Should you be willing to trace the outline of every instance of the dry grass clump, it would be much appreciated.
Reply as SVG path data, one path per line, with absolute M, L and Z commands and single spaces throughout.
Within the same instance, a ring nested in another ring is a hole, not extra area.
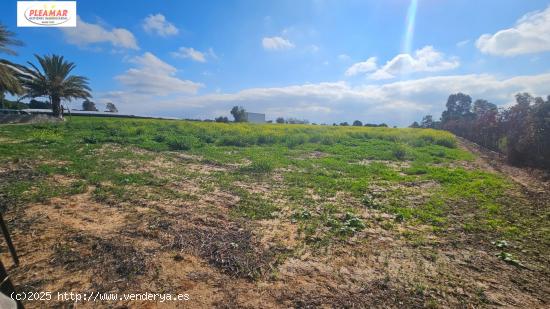
M 129 243 L 125 243 L 121 238 L 104 239 L 97 237 L 80 234 L 76 234 L 54 245 L 54 251 L 51 261 L 53 265 L 62 266 L 69 270 L 95 269 L 99 278 L 99 282 L 112 282 L 113 279 L 131 279 L 137 276 L 145 274 L 148 268 L 148 258 L 146 253 L 136 248 Z
M 220 269 L 230 276 L 251 279 L 255 279 L 265 274 L 274 268 L 277 263 L 277 254 L 283 249 L 277 248 L 270 248 L 262 249 L 260 244 L 250 231 L 233 224 L 223 227 L 212 227 L 195 225 L 178 229 L 173 231 L 175 237 L 173 241 L 172 248 L 191 252 L 206 260 L 209 264 Z

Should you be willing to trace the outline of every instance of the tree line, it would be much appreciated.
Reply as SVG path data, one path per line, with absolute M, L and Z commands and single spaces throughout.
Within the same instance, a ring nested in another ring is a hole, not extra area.
M 517 103 L 507 108 L 500 108 L 484 99 L 477 99 L 472 104 L 472 99 L 469 95 L 462 93 L 449 95 L 446 105 L 446 109 L 442 114 L 439 121 L 434 121 L 431 115 L 425 116 L 420 123 L 415 122 L 409 127 L 418 128 L 431 128 L 447 130 L 459 136 L 467 139 L 487 148 L 505 155 L 509 163 L 519 166 L 528 166 L 542 168 L 550 170 L 550 95 L 545 99 L 541 97 L 535 97 L 527 93 L 518 93 L 515 97 Z
M 241 106 L 233 106 L 229 113 L 233 116 L 234 122 L 248 122 L 246 110 Z M 277 117 L 274 122 L 278 124 L 310 124 L 310 122 L 306 119 L 300 119 L 293 117 L 284 118 L 282 117 Z M 388 127 L 388 125 L 384 123 L 379 124 L 367 123 L 363 124 L 363 122 L 359 120 L 356 120 L 352 122 L 351 126 L 379 127 Z M 224 116 L 219 116 L 214 119 L 215 122 L 221 122 L 225 123 L 230 122 L 229 118 Z M 350 126 L 349 122 L 342 122 L 338 124 L 333 122 L 332 126 Z M 267 123 L 273 123 L 273 120 L 268 120 Z M 313 125 L 318 125 L 315 123 L 311 123 Z M 324 123 L 320 125 L 328 125 Z

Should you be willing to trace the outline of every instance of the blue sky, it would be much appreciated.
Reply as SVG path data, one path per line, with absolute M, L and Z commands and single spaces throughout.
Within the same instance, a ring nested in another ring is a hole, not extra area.
M 89 76 L 95 101 L 101 104 L 111 100 L 125 113 L 191 118 L 210 118 L 227 114 L 232 105 L 241 105 L 250 111 L 266 113 L 269 120 L 279 116 L 301 118 L 320 123 L 360 120 L 364 122 L 383 122 L 404 127 L 427 113 L 439 116 L 450 93 L 461 91 L 471 94 L 474 98 L 484 98 L 504 106 L 512 102 L 514 93 L 526 91 L 543 96 L 550 94 L 550 1 L 499 0 L 469 1 L 410 0 L 362 1 L 327 0 L 261 1 L 127 1 L 81 0 L 76 2 L 79 18 L 77 28 L 16 28 L 16 1 L 0 1 L 0 12 L 7 12 L 0 20 L 26 44 L 10 60 L 21 63 L 34 59 L 32 54 L 61 54 L 78 65 L 75 74 Z M 73 102 L 71 106 L 77 107 L 81 102 Z

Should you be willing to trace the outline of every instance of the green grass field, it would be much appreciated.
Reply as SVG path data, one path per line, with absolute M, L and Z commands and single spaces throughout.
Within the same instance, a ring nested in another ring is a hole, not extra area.
M 430 254 L 438 256 L 437 244 L 462 238 L 483 243 L 484 250 L 491 247 L 490 241 L 505 240 L 523 245 L 495 251 L 508 254 L 513 262 L 522 263 L 531 256 L 524 250 L 544 250 L 549 244 L 547 212 L 533 216 L 514 210 L 527 199 L 517 194 L 517 185 L 501 175 L 478 167 L 474 155 L 460 148 L 453 134 L 436 130 L 268 124 L 264 125 L 78 117 L 60 124 L 14 125 L 0 126 L 0 165 L 23 171 L 18 174 L 3 171 L 0 196 L 12 212 L 56 198 L 66 199 L 88 193 L 94 203 L 116 207 L 131 214 L 135 207 L 162 204 L 204 205 L 191 211 L 196 215 L 217 218 L 222 212 L 226 222 L 236 222 L 261 239 L 263 227 L 283 223 L 295 232 L 293 244 L 276 253 L 276 262 L 268 274 L 260 267 L 250 270 L 252 280 L 275 280 L 280 265 L 307 252 L 330 254 L 334 248 L 347 248 L 352 253 L 358 246 L 373 246 L 372 233 L 377 230 L 384 231 L 409 248 L 431 248 Z M 461 302 L 460 296 L 442 296 L 433 291 L 444 288 L 445 283 L 426 283 L 421 287 L 433 292 L 425 292 L 425 303 L 455 305 Z M 483 303 L 485 296 L 468 282 L 465 289 L 477 295 L 472 303 Z M 164 209 L 144 218 L 151 221 L 168 220 Z M 204 203 L 203 198 L 213 194 L 214 198 L 227 197 L 227 201 Z M 175 185 L 179 183 L 192 184 L 192 189 Z M 405 279 L 404 285 L 413 284 Z

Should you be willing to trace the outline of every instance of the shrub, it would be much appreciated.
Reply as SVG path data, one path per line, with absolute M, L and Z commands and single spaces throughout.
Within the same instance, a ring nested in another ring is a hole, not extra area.
M 242 170 L 246 172 L 256 173 L 259 174 L 263 174 L 271 172 L 273 169 L 273 164 L 270 162 L 266 160 L 258 160 L 253 162 L 248 166 L 243 167 Z
M 170 150 L 176 150 L 174 151 L 183 150 L 189 150 L 199 145 L 201 143 L 195 137 L 187 136 L 172 136 L 166 139 L 167 146 L 168 145 Z
M 398 160 L 404 160 L 406 157 L 407 153 L 405 148 L 400 146 L 396 146 L 392 151 L 393 156 Z
M 454 138 L 450 138 L 440 138 L 436 139 L 435 144 L 438 145 L 448 148 L 456 148 L 456 141 Z

